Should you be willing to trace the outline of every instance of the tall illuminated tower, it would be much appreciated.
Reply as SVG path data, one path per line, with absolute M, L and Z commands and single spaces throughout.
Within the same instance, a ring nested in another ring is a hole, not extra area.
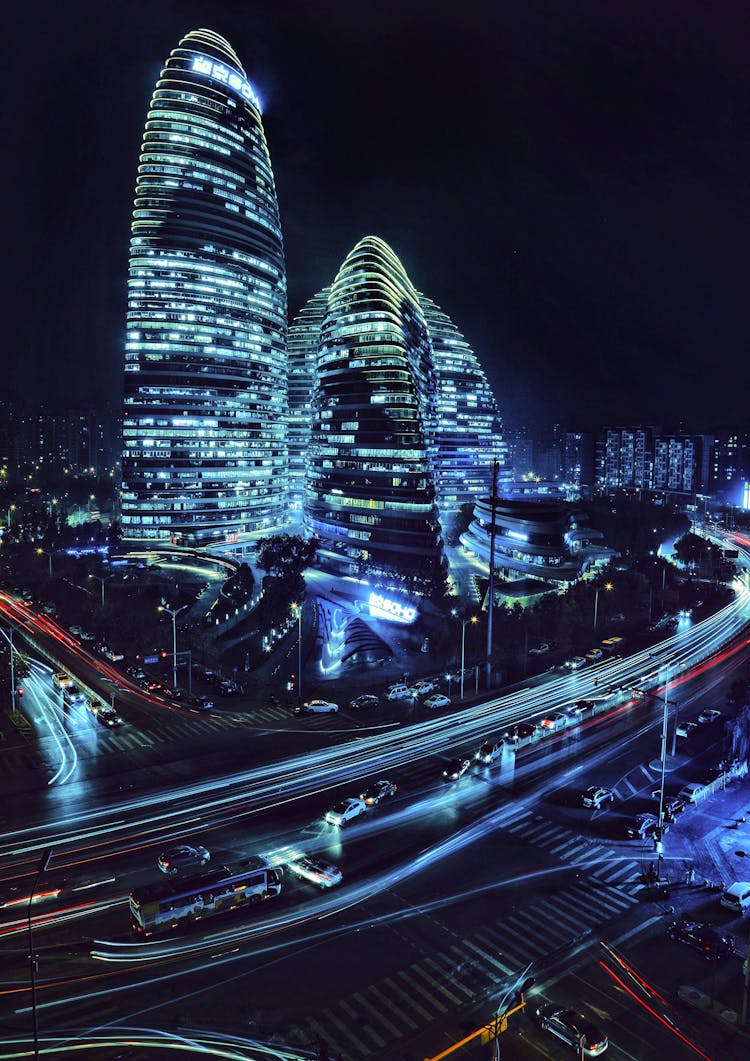
M 287 458 L 285 434 L 287 417 L 286 282 L 280 222 L 273 175 L 257 97 L 228 41 L 202 28 L 187 34 L 168 58 L 156 86 L 148 112 L 137 177 L 130 246 L 125 383 L 122 521 L 124 537 L 165 538 L 199 546 L 271 527 L 284 519 Z
M 438 305 L 419 292 L 419 299 L 431 339 L 436 377 L 435 483 L 441 518 L 456 513 L 462 505 L 487 496 L 491 490 L 493 461 L 497 460 L 503 473 L 507 460 L 500 416 L 485 374 L 472 348 L 453 322 Z
M 317 359 L 321 328 L 326 311 L 330 287 L 325 287 L 305 304 L 295 318 L 288 330 L 288 348 L 289 368 L 288 383 L 289 425 L 287 437 L 289 460 L 289 499 L 291 511 L 301 513 L 304 502 L 307 459 L 310 438 L 312 397 L 316 381 Z
M 371 581 L 408 581 L 413 585 L 434 583 L 443 573 L 442 541 L 433 481 L 432 456 L 435 415 L 435 384 L 430 339 L 416 293 L 400 261 L 386 243 L 375 237 L 364 237 L 347 256 L 331 288 L 320 333 L 308 465 L 306 527 L 320 539 L 319 560 L 329 568 L 343 572 L 367 574 Z

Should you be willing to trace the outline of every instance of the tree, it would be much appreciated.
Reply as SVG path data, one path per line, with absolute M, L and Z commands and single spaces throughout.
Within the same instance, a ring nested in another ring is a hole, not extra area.
M 300 536 L 285 534 L 281 534 L 259 540 L 256 549 L 258 566 L 269 574 L 282 578 L 298 575 L 313 563 L 317 550 L 318 542 L 316 538 L 305 539 Z
M 729 750 L 730 757 L 739 759 L 740 761 L 748 759 L 750 752 L 750 705 L 742 707 L 735 717 L 727 722 L 725 728 L 726 745 Z

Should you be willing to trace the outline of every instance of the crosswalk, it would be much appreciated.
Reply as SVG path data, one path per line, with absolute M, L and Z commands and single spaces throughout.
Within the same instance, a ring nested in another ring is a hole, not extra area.
M 529 811 L 518 814 L 512 821 L 504 826 L 506 830 L 525 839 L 559 859 L 585 868 L 586 876 L 595 878 L 609 887 L 616 888 L 623 894 L 630 896 L 635 900 L 642 888 L 643 868 L 640 861 L 606 845 L 552 822 L 538 814 Z
M 582 882 L 556 892 L 524 908 L 512 910 L 445 949 L 429 954 L 384 978 L 363 987 L 315 1013 L 299 1031 L 310 1039 L 320 1036 L 332 1051 L 351 1061 L 394 1054 L 399 1042 L 466 1005 L 480 1002 L 489 994 L 514 981 L 530 963 L 545 963 L 551 956 L 591 936 L 598 927 L 628 909 L 638 899 L 600 878 L 595 888 Z

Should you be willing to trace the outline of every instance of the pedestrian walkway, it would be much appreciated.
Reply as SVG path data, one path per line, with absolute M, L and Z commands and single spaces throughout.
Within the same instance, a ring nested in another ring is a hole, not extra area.
M 307 1025 L 308 1037 L 321 1036 L 334 1054 L 338 1051 L 347 1059 L 394 1056 L 399 1041 L 423 1030 L 433 1021 L 445 1022 L 445 1015 L 477 1002 L 515 979 L 530 963 L 545 964 L 550 957 L 593 933 L 594 929 L 620 914 L 638 900 L 603 882 L 594 889 L 577 884 L 523 909 L 514 909 L 443 951 L 436 952 L 317 1011 Z
M 538 814 L 528 811 L 518 815 L 505 829 L 561 860 L 585 868 L 586 878 L 594 877 L 605 885 L 617 888 L 622 893 L 636 898 L 642 887 L 643 867 L 640 860 L 615 849 L 611 849 L 599 842 L 552 822 Z

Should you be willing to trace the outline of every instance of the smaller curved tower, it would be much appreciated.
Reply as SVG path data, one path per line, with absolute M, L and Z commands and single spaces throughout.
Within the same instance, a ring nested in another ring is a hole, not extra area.
M 395 579 L 425 588 L 443 577 L 444 564 L 433 477 L 435 413 L 435 381 L 430 340 L 418 297 L 399 259 L 385 242 L 370 235 L 361 240 L 347 256 L 329 292 L 320 337 L 308 463 L 305 527 L 320 539 L 319 559 L 330 569 L 384 579 Z

